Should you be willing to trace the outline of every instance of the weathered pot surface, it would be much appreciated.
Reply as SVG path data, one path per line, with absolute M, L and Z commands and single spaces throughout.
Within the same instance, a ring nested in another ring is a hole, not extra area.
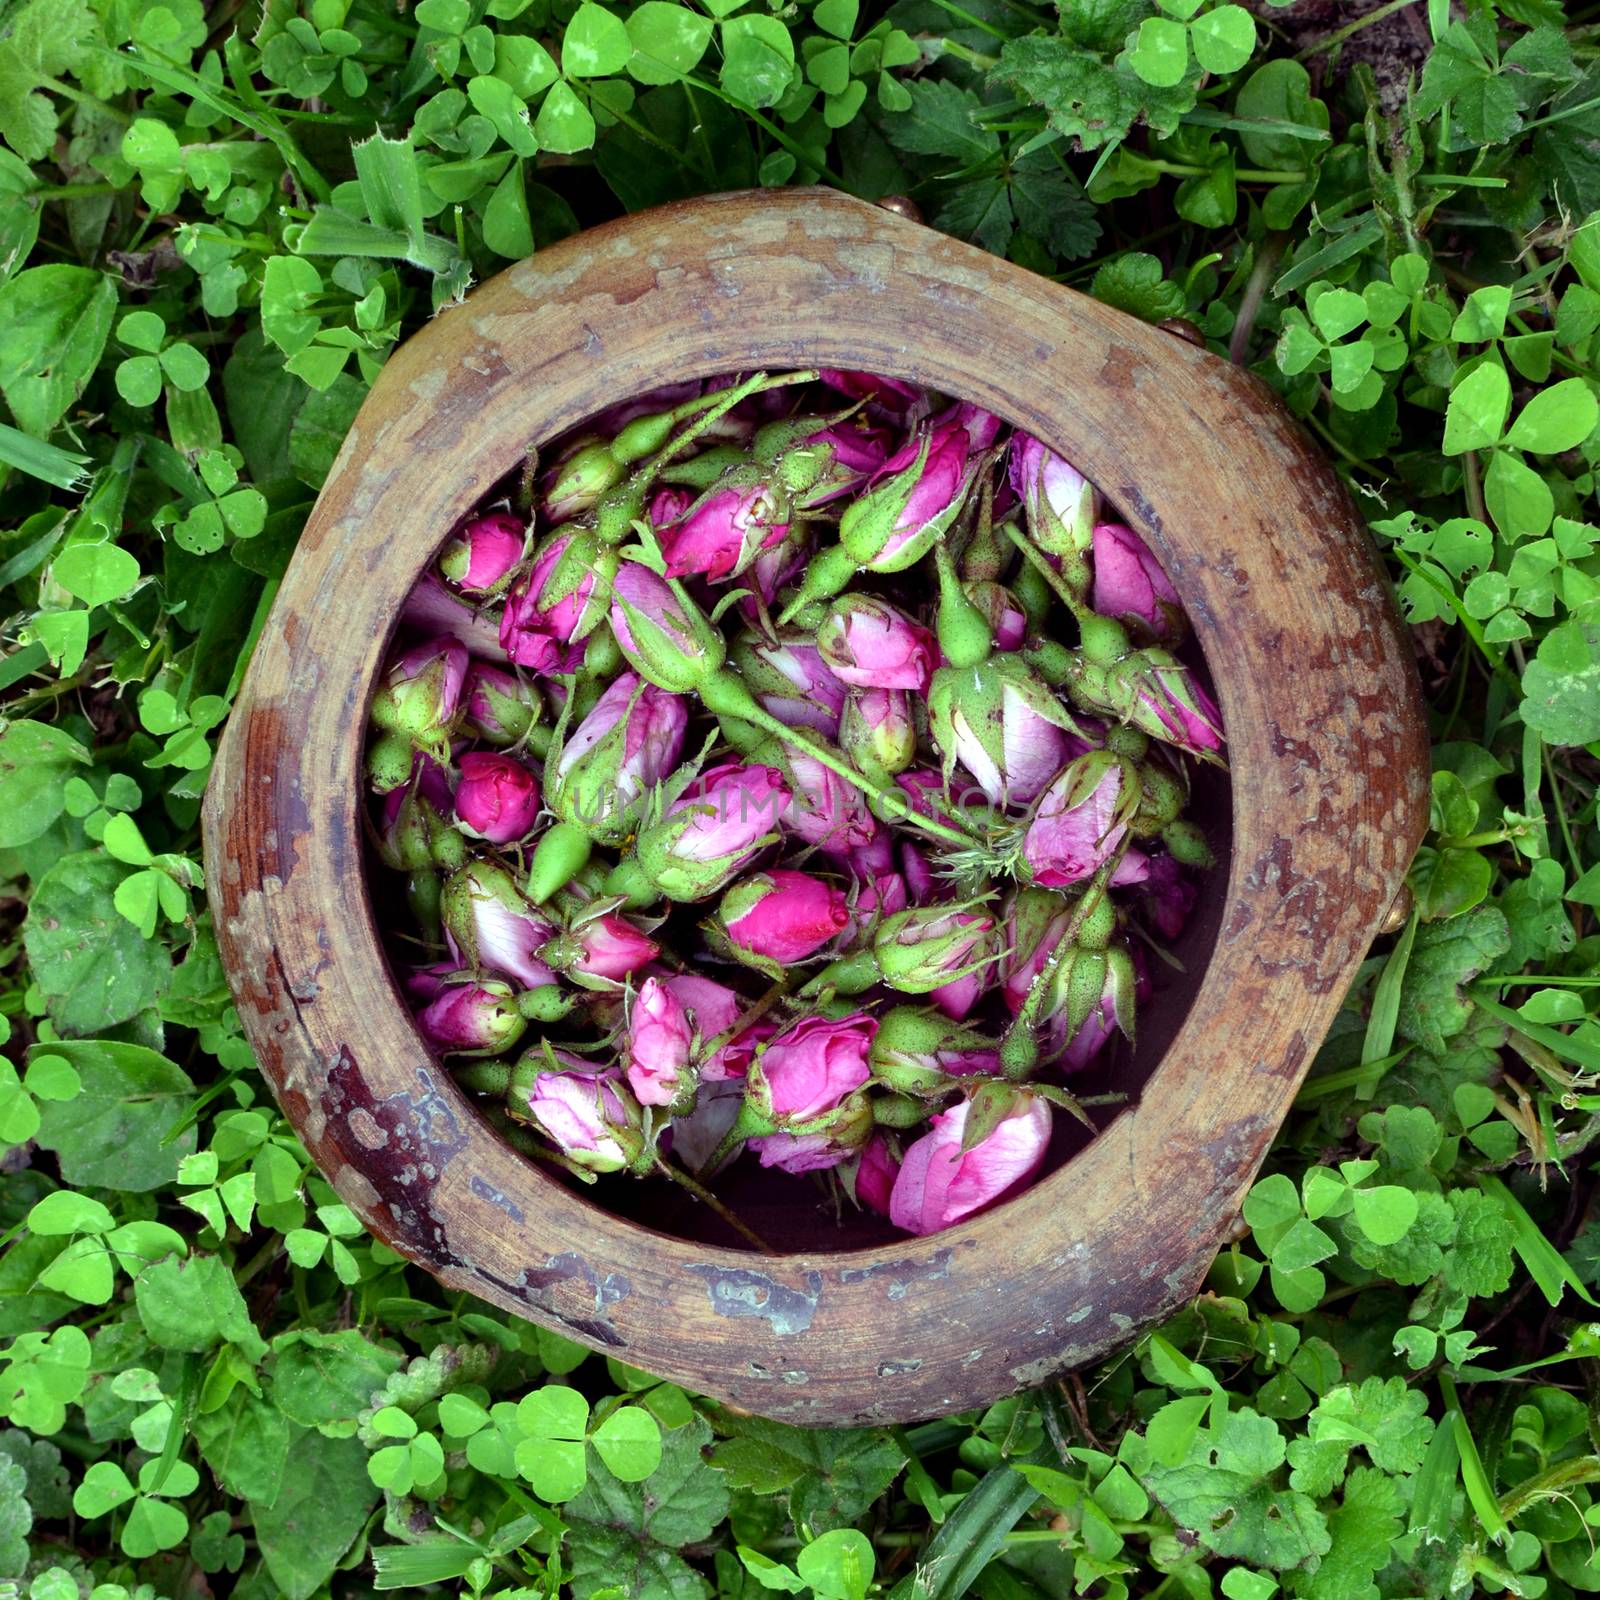
M 905 1420 L 977 1405 L 1100 1356 L 1193 1294 L 1399 885 L 1427 820 L 1427 750 L 1411 655 L 1366 534 L 1333 474 L 1263 385 L 1204 350 L 888 212 L 828 191 L 787 191 L 698 200 L 622 220 L 561 243 L 501 274 L 395 352 L 361 411 L 304 532 L 221 747 L 206 802 L 207 869 L 220 944 L 245 1027 L 281 1105 L 323 1171 L 374 1232 L 442 1280 L 650 1370 L 763 1414 L 809 1424 Z M 1163 1002 L 1140 1047 L 1150 1074 L 1139 1100 L 1057 1172 L 1011 1203 L 930 1239 L 768 1257 L 654 1231 L 576 1193 L 501 1143 L 414 1031 L 383 954 L 363 873 L 361 756 L 368 700 L 401 600 L 454 522 L 525 453 L 617 400 L 687 376 L 817 365 L 856 367 L 906 378 L 980 403 L 1060 450 L 1093 480 L 1160 555 L 1190 614 L 1225 715 L 1235 796 L 1230 857 L 1205 885 L 1212 904 L 1184 945 L 1192 975 Z

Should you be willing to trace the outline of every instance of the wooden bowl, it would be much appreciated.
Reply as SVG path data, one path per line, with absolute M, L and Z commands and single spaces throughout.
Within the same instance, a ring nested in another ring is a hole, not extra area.
M 373 1232 L 441 1281 L 687 1386 L 765 1415 L 813 1425 L 912 1419 L 979 1405 L 1102 1356 L 1194 1294 L 1401 880 L 1427 820 L 1427 750 L 1411 653 L 1365 531 L 1329 468 L 1263 385 L 1205 350 L 877 207 L 818 190 L 723 195 L 644 213 L 571 238 L 504 272 L 398 349 L 371 390 L 305 529 L 224 738 L 206 800 L 206 868 L 221 950 L 246 1032 L 286 1114 L 323 1172 Z M 421 1042 L 395 986 L 374 922 L 363 866 L 361 761 L 369 700 L 402 599 L 451 527 L 525 452 L 618 400 L 688 376 L 814 365 L 855 367 L 897 376 L 978 402 L 1062 452 L 1098 485 L 1159 554 L 1189 611 L 1225 713 L 1235 806 L 1230 857 L 1204 886 L 1212 906 L 1187 947 L 1203 957 L 1146 1030 L 1151 1072 L 1140 1099 L 1048 1178 L 1005 1206 L 932 1238 L 766 1256 L 657 1232 L 574 1192 L 503 1144 Z

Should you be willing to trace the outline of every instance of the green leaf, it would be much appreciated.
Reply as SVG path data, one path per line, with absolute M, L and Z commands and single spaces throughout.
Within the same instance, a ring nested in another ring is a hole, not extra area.
M 180 1067 L 144 1046 L 110 1041 L 57 1041 L 40 1053 L 65 1060 L 82 1082 L 74 1098 L 44 1104 L 38 1139 L 42 1146 L 56 1152 L 63 1180 L 81 1187 L 101 1186 L 144 1193 L 175 1181 L 180 1160 L 197 1147 L 194 1127 L 184 1127 L 193 1098 L 193 1083 Z
M 1581 378 L 1569 378 L 1546 388 L 1532 398 L 1519 414 L 1506 436 L 1507 444 L 1541 454 L 1556 454 L 1576 447 L 1589 437 L 1600 417 L 1600 403 L 1588 385 Z
M 1180 314 L 1185 308 L 1185 297 L 1180 287 L 1164 277 L 1161 263 L 1156 257 L 1140 252 L 1130 252 L 1117 257 L 1097 269 L 1090 291 L 1095 298 L 1151 322 L 1158 322 Z
M 948 157 L 965 165 L 984 160 L 999 150 L 999 135 L 979 125 L 975 118 L 982 105 L 977 94 L 947 79 L 923 78 L 909 85 L 913 105 L 906 113 L 885 120 L 886 133 L 895 147 L 912 153 Z
M 274 1397 L 278 1406 L 294 1422 L 310 1427 L 353 1419 L 372 1404 L 372 1398 L 403 1362 L 398 1352 L 372 1342 L 356 1328 L 327 1333 L 307 1328 L 296 1328 L 274 1339 Z
M 590 110 L 568 84 L 559 82 L 550 89 L 540 108 L 533 131 L 539 146 L 557 153 L 572 154 L 588 149 L 595 143 L 596 127 Z
M 257 1332 L 227 1262 L 215 1255 L 198 1255 L 186 1260 L 170 1259 L 158 1262 L 141 1272 L 135 1282 L 135 1300 L 141 1322 L 153 1343 L 172 1350 L 204 1352 L 225 1341 L 234 1345 L 252 1361 L 259 1361 L 268 1348 Z
M 899 1472 L 905 1457 L 890 1435 L 874 1430 L 835 1430 L 825 1433 L 756 1418 L 739 1418 L 728 1428 L 732 1436 L 718 1445 L 711 1460 L 725 1475 L 730 1486 L 768 1493 L 788 1488 L 792 1515 L 817 1531 L 852 1524 Z
M 858 1529 L 830 1529 L 801 1550 L 796 1561 L 797 1574 L 808 1583 L 819 1600 L 865 1600 L 875 1574 L 875 1561 L 871 1543 Z
M 80 1516 L 91 1518 L 100 1516 L 133 1498 L 136 1491 L 120 1466 L 108 1460 L 99 1460 L 90 1464 L 73 1495 L 73 1510 Z
M 281 1479 L 281 1487 L 272 1505 L 253 1507 L 255 1531 L 265 1565 L 279 1591 L 290 1600 L 309 1600 L 325 1584 L 360 1532 L 380 1494 L 366 1475 L 366 1450 L 356 1438 L 329 1438 L 313 1431 L 299 1434 L 293 1441 Z
M 69 1190 L 57 1190 L 38 1201 L 27 1214 L 27 1225 L 34 1233 L 44 1235 L 63 1235 L 81 1233 L 99 1234 L 109 1232 L 115 1225 L 115 1219 L 110 1211 L 101 1201 Z
M 1247 64 L 1256 47 L 1255 22 L 1249 12 L 1239 5 L 1223 4 L 1195 18 L 1189 29 L 1196 58 L 1207 72 L 1224 75 L 1239 71 Z
M 1165 17 L 1147 17 L 1140 25 L 1136 43 L 1128 52 L 1128 59 L 1134 71 L 1144 82 L 1160 88 L 1171 88 L 1182 81 L 1188 65 L 1188 32 L 1181 24 Z
M 1545 637 L 1523 674 L 1524 699 L 1520 710 L 1524 722 L 1549 743 L 1557 745 L 1582 745 L 1600 738 L 1600 610 L 1592 616 L 1579 617 L 1554 627 Z
M 1380 1245 L 1390 1245 L 1402 1238 L 1416 1220 L 1418 1209 L 1417 1196 L 1404 1186 L 1382 1185 L 1372 1188 L 1358 1188 L 1352 1191 L 1354 1220 L 1371 1242 Z
M 1507 449 L 1496 450 L 1484 479 L 1485 500 L 1495 525 L 1506 538 L 1515 539 L 1540 536 L 1550 527 L 1554 512 L 1553 492 L 1545 479 Z
M 283 1487 L 294 1430 L 288 1418 L 270 1400 L 256 1396 L 242 1383 L 236 1385 L 220 1408 L 194 1416 L 191 1425 L 204 1460 L 227 1492 L 261 1507 L 272 1507 Z
M 90 752 L 77 740 L 53 725 L 27 720 L 8 722 L 0 732 L 0 849 L 26 844 L 44 833 L 59 817 L 65 805 L 65 787 L 75 767 L 90 764 Z
M 1460 1032 L 1471 1018 L 1472 1004 L 1460 992 L 1463 986 L 1509 948 L 1510 936 L 1504 915 L 1493 906 L 1481 905 L 1460 916 L 1419 926 L 1402 989 L 1398 1020 L 1398 1036 L 1440 1053 L 1448 1040 Z
M 1510 382 L 1503 368 L 1491 360 L 1476 367 L 1455 385 L 1449 396 L 1442 449 L 1447 456 L 1484 448 L 1499 442 L 1503 434 L 1511 400 Z
M 69 593 L 91 608 L 121 598 L 129 592 L 139 580 L 140 570 L 137 558 L 112 543 L 83 543 L 69 546 L 56 557 L 51 567 L 52 576 Z
M 535 241 L 527 202 L 526 183 L 522 162 L 514 161 L 509 171 L 494 190 L 485 208 L 483 219 L 483 236 L 485 245 L 499 255 L 511 259 L 519 259 L 534 253 Z
M 611 1413 L 590 1436 L 597 1453 L 614 1476 L 622 1482 L 638 1482 L 649 1477 L 660 1463 L 662 1451 L 660 1426 L 648 1412 L 637 1406 L 624 1406 Z
M 644 0 L 628 14 L 625 24 L 631 52 L 627 65 L 628 73 L 640 83 L 655 85 L 676 83 L 699 64 L 709 44 L 714 23 L 673 0 Z
M 729 18 L 721 24 L 723 60 L 719 81 L 731 96 L 758 110 L 776 104 L 789 88 L 795 65 L 794 45 L 787 28 L 776 17 L 754 14 Z
M 109 339 L 117 303 L 115 280 L 91 268 L 53 264 L 26 269 L 0 286 L 0 388 L 20 429 L 43 440 L 82 393 Z
M 628 31 L 623 22 L 609 10 L 591 0 L 583 0 L 566 27 L 562 40 L 561 57 L 562 68 L 570 77 L 587 78 L 611 76 L 626 69 L 633 50 Z

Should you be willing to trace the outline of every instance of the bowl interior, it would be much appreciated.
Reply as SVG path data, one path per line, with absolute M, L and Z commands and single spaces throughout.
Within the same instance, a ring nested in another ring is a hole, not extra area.
M 1106 1127 L 1136 1103 L 1189 1012 L 1215 946 L 1232 869 L 1232 788 L 1227 772 L 1191 762 L 1192 798 L 1186 814 L 1204 830 L 1217 861 L 1213 868 L 1198 877 L 1195 907 L 1182 933 L 1159 953 L 1147 946 L 1150 990 L 1139 1003 L 1137 1040 L 1114 1039 L 1086 1069 L 1072 1073 L 1065 1086 L 1083 1098 L 1113 1094 L 1127 1097 L 1119 1104 L 1089 1108 L 1093 1129 L 1065 1114 L 1057 1114 L 1043 1181 L 1056 1175 Z M 733 1162 L 715 1181 L 717 1195 L 781 1253 L 849 1253 L 904 1242 L 906 1235 L 877 1214 L 847 1205 L 839 1213 L 823 1186 L 743 1159 Z M 584 1202 L 655 1234 L 736 1250 L 752 1250 L 750 1244 L 711 1211 L 668 1182 L 608 1178 L 590 1186 L 542 1165 L 539 1170 L 567 1186 Z M 406 926 L 408 915 L 395 876 L 382 868 L 369 837 L 365 854 L 365 893 L 377 943 L 383 948 L 394 1006 L 408 1012 L 395 962 L 396 944 L 381 931 Z M 1192 637 L 1179 653 L 1218 684 L 1217 666 Z M 520 465 L 484 497 L 486 503 L 511 490 L 521 472 Z M 453 529 L 439 528 L 428 559 L 429 566 Z M 398 614 L 390 620 L 386 651 L 401 628 Z M 1103 497 L 1111 515 L 1131 521 L 1108 495 Z M 531 1027 L 521 1047 L 537 1042 L 539 1033 Z M 536 441 L 541 456 L 557 438 Z M 583 424 L 558 435 L 564 438 L 583 431 Z M 1001 410 L 997 413 L 1011 426 L 1019 426 Z

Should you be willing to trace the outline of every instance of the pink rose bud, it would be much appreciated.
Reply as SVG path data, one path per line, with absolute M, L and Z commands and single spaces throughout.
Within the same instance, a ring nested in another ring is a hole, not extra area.
M 840 722 L 838 743 L 857 768 L 869 774 L 895 775 L 907 769 L 916 758 L 916 732 L 907 691 L 898 689 L 856 689 L 849 694 Z
M 888 1217 L 892 1188 L 901 1166 L 882 1132 L 873 1134 L 863 1148 L 854 1176 L 854 1195 L 861 1206 Z
M 724 642 L 720 631 L 711 624 L 679 584 L 664 579 L 637 561 L 624 562 L 612 581 L 611 625 L 617 644 L 635 671 L 648 681 L 669 692 L 684 693 L 697 688 L 724 663 Z
M 696 1033 L 696 1058 L 701 1084 L 744 1078 L 757 1045 L 777 1032 L 774 1024 L 759 1020 L 749 1027 L 730 1034 L 745 1010 L 745 1003 L 736 992 L 719 983 L 693 974 L 683 974 L 666 978 L 666 986 L 685 1008 Z M 726 1034 L 728 1038 L 707 1054 L 708 1046 Z
M 911 841 L 904 841 L 900 847 L 901 870 L 910 903 L 923 904 L 945 897 L 944 885 L 934 875 L 931 864 L 923 850 Z
M 1029 535 L 1041 550 L 1064 561 L 1063 572 L 1071 582 L 1092 542 L 1096 508 L 1096 491 L 1077 469 L 1032 436 L 1017 432 L 1010 443 L 1009 482 L 1023 504 Z
M 656 890 L 674 900 L 701 900 L 721 891 L 746 868 L 762 848 L 776 840 L 778 823 L 792 798 L 779 772 L 771 767 L 731 763 L 713 768 L 701 775 L 669 809 L 663 820 L 639 834 L 632 862 Z
M 625 1170 L 637 1160 L 643 1147 L 636 1109 L 629 1104 L 619 1075 L 613 1070 L 598 1072 L 583 1070 L 587 1064 L 564 1052 L 550 1052 L 562 1070 L 547 1070 L 550 1058 L 541 1051 L 529 1051 L 516 1066 L 508 1107 L 513 1115 L 539 1129 L 580 1173 L 604 1173 Z
M 984 974 L 971 973 L 929 991 L 929 997 L 946 1016 L 956 1021 L 962 1021 L 969 1016 L 988 987 L 987 978 Z
M 827 665 L 813 641 L 787 636 L 774 645 L 753 634 L 745 634 L 735 641 L 731 652 L 733 665 L 765 710 L 791 728 L 812 728 L 831 740 L 838 735 L 840 718 L 848 689 Z
M 511 985 L 498 979 L 441 983 L 434 995 L 416 1013 L 417 1026 L 429 1043 L 442 1054 L 477 1056 L 496 1055 L 516 1043 L 528 1025 L 515 1004 L 515 993 Z
M 976 781 L 992 804 L 1030 804 L 1060 771 L 1072 750 L 1076 723 L 1048 685 L 1018 657 L 998 655 L 972 668 L 943 668 L 935 673 L 928 701 L 930 734 L 949 764 L 957 761 Z
M 467 752 L 458 761 L 460 777 L 455 800 L 458 826 L 470 835 L 498 845 L 518 844 L 531 833 L 542 806 L 538 782 L 531 770 L 510 756 L 487 752 Z
M 649 502 L 648 519 L 652 527 L 659 532 L 680 521 L 697 498 L 693 490 L 682 486 L 666 486 L 657 490 Z
M 545 768 L 549 805 L 558 817 L 577 826 L 602 843 L 618 844 L 635 829 L 644 795 L 677 767 L 688 722 L 688 709 L 684 701 L 626 671 L 611 684 L 577 728 L 550 751 Z
M 907 908 L 910 898 L 905 881 L 898 873 L 886 869 L 859 880 L 848 899 L 848 923 L 837 941 L 841 950 L 855 944 L 871 932 L 881 920 Z M 892 853 L 887 834 L 881 836 Z M 855 869 L 859 851 L 850 864 Z
M 630 1020 L 626 1079 L 641 1105 L 668 1107 L 692 1097 L 695 1081 L 690 1069 L 693 1030 L 683 1004 L 659 978 L 647 978 L 634 999 Z
M 897 1093 L 934 1097 L 949 1087 L 950 1078 L 998 1074 L 1000 1062 L 996 1043 L 977 1031 L 959 1026 L 931 1011 L 901 1004 L 883 1015 L 870 1055 L 875 1079 Z
M 846 893 L 835 885 L 800 871 L 776 869 L 740 882 L 727 891 L 718 912 L 718 920 L 736 954 L 747 952 L 778 970 L 802 961 L 836 940 L 851 920 Z
M 619 461 L 609 441 L 590 438 L 578 442 L 546 476 L 543 490 L 544 508 L 550 524 L 562 523 L 595 507 L 604 493 L 622 480 L 627 464 Z
M 849 1096 L 835 1109 L 813 1120 L 803 1132 L 780 1132 L 752 1138 L 749 1143 L 763 1167 L 776 1168 L 795 1175 L 836 1167 L 860 1150 L 871 1135 L 874 1126 L 872 1104 L 868 1095 L 857 1093 Z
M 762 550 L 742 576 L 744 587 L 759 595 L 766 606 L 772 605 L 780 589 L 804 568 L 813 550 L 813 541 L 808 525 L 802 522 L 791 523 L 788 534 L 779 544 Z M 739 601 L 741 613 L 752 622 L 760 622 L 760 611 L 749 594 Z
M 961 425 L 966 431 L 970 449 L 974 452 L 986 451 L 996 442 L 1004 425 L 999 417 L 972 403 L 960 400 L 947 411 L 934 419 L 935 428 L 953 422 Z
M 465 731 L 483 742 L 496 746 L 508 746 L 518 743 L 539 720 L 541 704 L 536 690 L 500 668 L 473 661 L 468 668 L 463 693 Z
M 499 631 L 500 644 L 512 661 L 539 673 L 551 674 L 575 671 L 584 653 L 579 641 L 598 623 L 608 599 L 601 548 L 590 531 L 555 534 L 538 548 L 530 571 L 511 588 L 506 600 Z
M 439 866 L 448 868 L 462 865 L 467 849 L 461 834 L 451 825 L 454 815 L 453 795 L 446 770 L 428 756 L 418 751 L 413 757 L 411 780 L 385 794 L 380 807 L 379 852 L 386 865 L 398 870 L 417 871 Z
M 741 574 L 764 551 L 780 545 L 789 531 L 789 513 L 785 501 L 770 485 L 760 482 L 746 486 L 717 486 L 703 496 L 681 522 L 662 533 L 660 541 L 668 578 L 698 576 L 714 582 Z
M 1020 649 L 1028 633 L 1028 618 L 1021 606 L 1009 590 L 998 583 L 989 581 L 975 581 L 964 585 L 965 593 L 986 619 L 993 635 L 995 650 L 1002 652 L 1011 652 Z
M 403 734 L 437 754 L 443 751 L 458 719 L 468 663 L 468 653 L 455 637 L 441 636 L 409 648 L 392 661 L 374 698 L 371 714 L 373 724 L 380 729 Z
M 1109 946 L 1116 926 L 1116 911 L 1109 896 L 1102 896 L 1093 911 L 1081 920 L 1075 943 L 1063 949 L 1061 944 L 1081 904 L 1040 888 L 1017 890 L 1008 909 L 1000 971 L 1002 1000 L 1015 1016 L 1028 1012 L 1034 1038 L 1048 1060 L 1057 1060 L 1100 1001 L 1107 979 Z
M 439 571 L 463 590 L 476 593 L 493 592 L 522 559 L 526 543 L 526 529 L 521 519 L 504 510 L 471 518 L 445 546 L 439 558 Z
M 817 645 L 824 662 L 843 683 L 856 687 L 923 691 L 927 688 L 935 663 L 934 635 L 886 602 L 853 593 L 834 600 L 817 633 Z
M 607 984 L 622 980 L 645 967 L 658 956 L 661 947 L 626 918 L 615 912 L 608 912 L 576 922 L 546 953 L 546 957 L 580 984 L 587 978 Z
M 874 934 L 873 951 L 886 984 L 906 993 L 926 993 L 960 978 L 979 973 L 996 959 L 994 918 L 970 905 L 913 907 L 885 919 Z
M 555 935 L 555 929 L 525 900 L 509 870 L 495 862 L 477 860 L 452 875 L 445 886 L 442 899 L 443 924 L 467 965 L 514 979 L 524 990 L 555 982 L 555 976 L 542 953 Z
M 749 1076 L 749 1095 L 753 1108 L 783 1131 L 798 1129 L 835 1110 L 870 1077 L 869 1054 L 878 1023 L 862 1012 L 836 1020 L 811 1015 L 769 1041 L 752 1064 Z
M 932 1130 L 910 1146 L 893 1185 L 890 1204 L 890 1220 L 913 1235 L 933 1234 L 994 1204 L 1033 1179 L 1043 1163 L 1051 1133 L 1050 1103 L 1033 1095 L 1019 1095 L 1017 1106 L 984 1138 L 965 1151 L 961 1149 L 965 1127 L 973 1102 L 968 1100 L 933 1118 Z
M 971 438 L 961 419 L 951 419 L 931 428 L 922 427 L 879 469 L 867 491 L 851 502 L 840 519 L 840 541 L 844 551 L 860 565 L 879 572 L 901 571 L 919 561 L 959 514 L 971 481 Z
M 779 763 L 792 788 L 793 802 L 782 817 L 784 830 L 828 854 L 842 857 L 871 844 L 881 831 L 861 790 L 809 755 L 785 751 Z
M 1177 593 L 1152 551 L 1136 533 L 1122 524 L 1100 523 L 1093 529 L 1093 607 L 1098 613 L 1118 619 L 1138 637 L 1167 644 L 1179 643 L 1186 631 L 1186 619 Z
M 1127 833 L 1127 823 L 1138 803 L 1137 785 L 1129 762 L 1106 751 L 1096 751 L 1076 758 L 1049 787 L 1037 803 L 1023 840 L 1023 855 L 1035 883 L 1058 889 L 1091 876 L 1117 852 Z
M 1153 737 L 1198 756 L 1221 751 L 1224 741 L 1220 711 L 1196 675 L 1162 648 L 1153 646 L 1127 657 L 1107 671 L 1113 696 L 1127 709 L 1127 721 Z
M 1118 946 L 1106 951 L 1106 968 L 1101 992 L 1084 1020 L 1065 1043 L 1061 1053 L 1061 1067 L 1064 1072 L 1078 1071 L 1090 1065 L 1117 1031 L 1130 1040 L 1134 1038 L 1136 997 L 1150 986 L 1140 973 L 1138 953 Z

